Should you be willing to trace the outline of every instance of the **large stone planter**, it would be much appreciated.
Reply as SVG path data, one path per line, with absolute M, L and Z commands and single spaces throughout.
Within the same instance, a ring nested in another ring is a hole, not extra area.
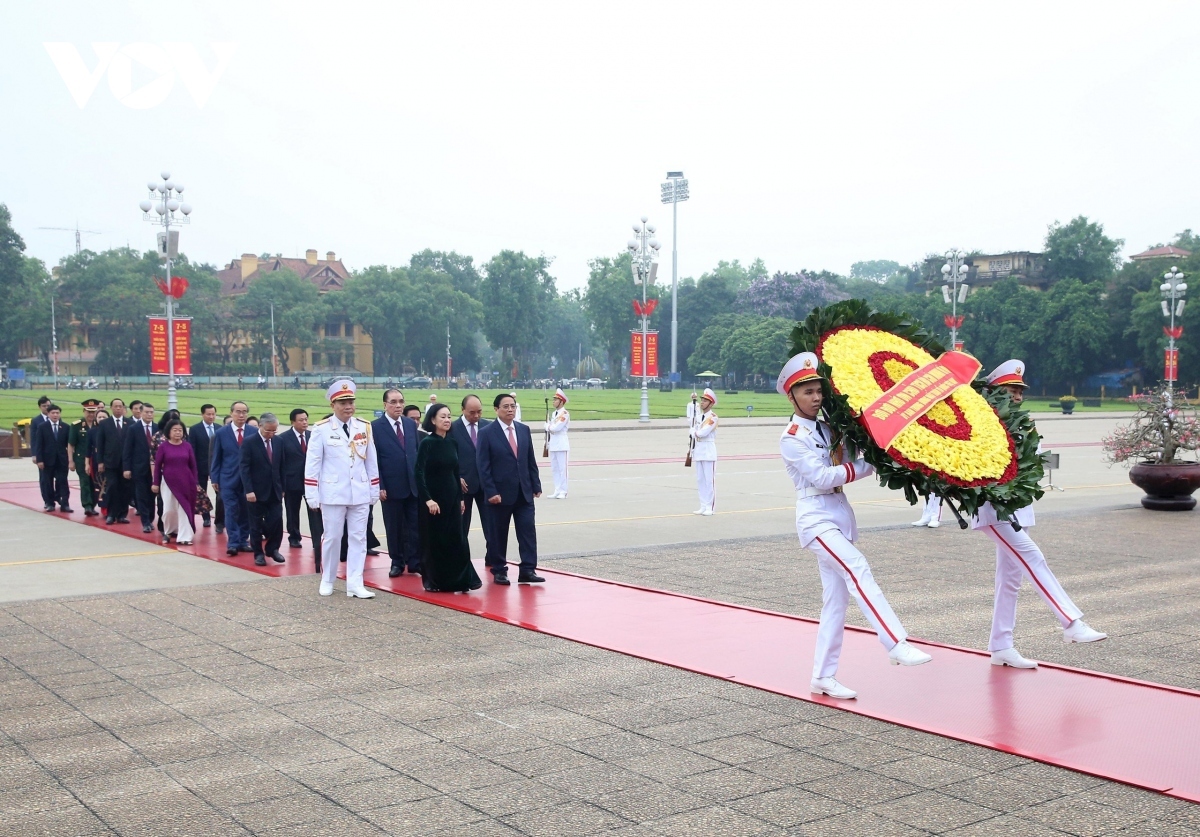
M 1177 511 L 1193 510 L 1198 502 L 1192 495 L 1200 486 L 1200 463 L 1175 462 L 1171 463 L 1140 463 L 1133 466 L 1129 473 L 1130 481 L 1147 493 L 1140 501 L 1145 508 L 1154 510 Z

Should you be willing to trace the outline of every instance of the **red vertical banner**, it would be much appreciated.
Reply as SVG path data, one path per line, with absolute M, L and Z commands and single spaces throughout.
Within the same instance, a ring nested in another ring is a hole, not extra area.
M 149 317 L 150 335 L 150 375 L 170 375 L 168 356 L 167 323 L 166 317 Z M 191 375 L 190 342 L 190 328 L 191 318 L 174 318 L 174 375 Z
M 1178 349 L 1173 349 L 1169 348 L 1165 350 L 1164 380 L 1168 382 L 1177 382 L 1178 378 Z
M 637 378 L 642 376 L 643 357 L 642 342 L 643 335 L 641 331 L 631 332 L 630 375 Z M 658 333 L 650 330 L 647 334 L 647 350 L 644 355 L 649 369 L 645 374 L 651 377 L 657 377 L 659 373 L 658 368 Z

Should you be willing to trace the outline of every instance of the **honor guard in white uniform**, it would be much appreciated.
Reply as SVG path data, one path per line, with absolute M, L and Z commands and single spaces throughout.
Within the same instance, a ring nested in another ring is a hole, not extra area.
M 912 523 L 911 526 L 918 527 L 939 528 L 942 510 L 942 499 L 935 494 L 931 493 L 927 498 L 923 508 L 922 516 L 919 520 Z
M 718 457 L 716 444 L 718 424 L 718 416 L 711 410 L 717 403 L 717 395 L 709 388 L 705 388 L 701 397 L 699 409 L 689 432 L 695 440 L 692 456 L 692 460 L 695 467 L 700 506 L 693 514 L 710 516 L 714 513 L 715 501 L 715 465 Z
M 305 466 L 305 496 L 308 507 L 321 510 L 323 529 L 321 553 L 325 557 L 319 591 L 321 596 L 333 594 L 344 524 L 348 537 L 346 590 L 349 597 L 372 598 L 375 594 L 364 587 L 363 578 L 367 546 L 367 523 L 370 506 L 378 501 L 380 486 L 376 452 L 369 423 L 354 417 L 355 383 L 345 378 L 333 382 L 326 392 L 335 415 L 312 426 Z
M 1021 529 L 1017 531 L 1010 523 L 1001 521 L 990 503 L 984 503 L 972 521 L 972 528 L 983 531 L 996 545 L 996 568 L 994 610 L 989 645 L 992 665 L 1034 669 L 1038 664 L 1020 655 L 1014 647 L 1013 633 L 1016 619 L 1017 598 L 1024 577 L 1028 577 L 1034 587 L 1063 627 L 1063 643 L 1086 643 L 1106 639 L 1107 635 L 1091 628 L 1082 619 L 1082 612 L 1072 601 L 1048 566 L 1042 553 L 1027 532 L 1036 523 L 1032 505 L 1016 510 L 1015 518 Z M 1014 404 L 1022 403 L 1026 384 L 1023 379 L 1025 363 L 1013 358 L 1001 364 L 987 376 L 986 381 L 991 388 L 1003 388 L 1009 393 Z
M 561 388 L 557 388 L 553 397 L 555 408 L 545 428 L 549 435 L 548 446 L 555 489 L 551 499 L 566 499 L 568 491 L 568 468 L 570 447 L 568 437 L 570 418 L 566 405 L 570 401 Z
M 522 422 L 522 414 L 521 407 L 517 399 L 517 395 L 515 391 L 510 393 L 516 406 L 514 421 L 518 422 Z
M 817 370 L 818 358 L 807 351 L 790 358 L 777 379 L 777 391 L 788 399 L 795 412 L 780 441 L 781 454 L 796 491 L 796 523 L 800 544 L 816 554 L 823 590 L 823 598 L 810 689 L 812 693 L 843 699 L 855 698 L 857 693 L 835 680 L 843 640 L 845 615 L 849 598 L 853 596 L 883 645 L 893 665 L 918 665 L 929 661 L 932 657 L 906 643 L 906 632 L 874 579 L 865 557 L 853 544 L 857 536 L 855 516 L 841 486 L 874 473 L 874 468 L 861 459 L 848 461 L 844 444 L 835 440 L 831 428 L 818 418 L 823 398 L 823 382 Z

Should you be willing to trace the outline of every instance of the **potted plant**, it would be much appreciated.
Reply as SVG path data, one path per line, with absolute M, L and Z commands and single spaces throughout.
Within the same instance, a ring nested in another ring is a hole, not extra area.
M 1072 395 L 1065 395 L 1059 397 L 1059 403 L 1063 414 L 1068 415 L 1072 414 L 1078 399 Z
M 1195 405 L 1188 402 L 1166 385 L 1159 390 L 1131 397 L 1138 409 L 1131 421 L 1119 427 L 1103 440 L 1106 459 L 1111 463 L 1135 462 L 1130 470 L 1130 480 L 1147 494 L 1141 501 L 1144 508 L 1158 510 L 1190 510 L 1196 508 L 1197 500 L 1191 496 L 1200 486 L 1200 462 L 1182 460 L 1179 454 L 1200 449 L 1200 416 Z

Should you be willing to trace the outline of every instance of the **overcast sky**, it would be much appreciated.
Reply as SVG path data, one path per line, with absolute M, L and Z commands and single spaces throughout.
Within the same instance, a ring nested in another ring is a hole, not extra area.
M 1197 157 L 1200 3 L 619 3 L 108 2 L 5 3 L 0 31 L 0 192 L 32 254 L 53 265 L 73 248 L 72 234 L 35 228 L 83 226 L 85 247 L 153 247 L 153 230 L 137 208 L 149 181 L 168 169 L 196 208 L 181 245 L 193 260 L 223 264 L 245 252 L 335 251 L 350 268 L 406 263 L 411 252 L 428 247 L 469 253 L 482 263 L 504 247 L 549 255 L 561 289 L 585 284 L 588 259 L 621 252 L 638 215 L 649 215 L 664 243 L 663 274 L 670 271 L 670 207 L 659 204 L 660 184 L 669 168 L 684 170 L 693 196 L 679 210 L 679 275 L 699 275 L 722 259 L 764 259 L 770 270 L 827 269 L 844 273 L 858 259 L 913 261 L 953 246 L 990 252 L 1040 248 L 1048 223 L 1085 214 L 1125 241 L 1125 256 L 1200 223 Z

